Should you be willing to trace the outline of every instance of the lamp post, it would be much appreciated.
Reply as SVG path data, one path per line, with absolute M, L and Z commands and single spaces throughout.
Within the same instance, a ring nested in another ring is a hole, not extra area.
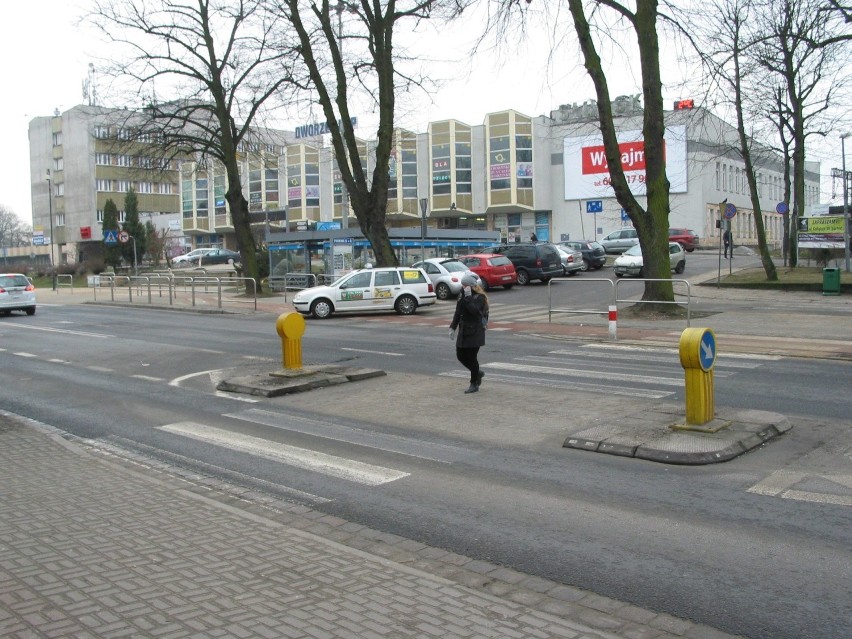
M 52 207 L 52 185 L 50 169 L 46 169 L 46 178 L 48 185 L 49 215 L 50 240 L 49 247 L 49 263 L 51 268 L 52 280 L 52 290 L 56 293 L 56 272 L 53 256 L 53 245 L 54 239 Z
M 845 157 L 845 139 L 851 135 L 847 132 L 840 136 L 842 154 L 843 206 L 844 238 L 845 268 L 846 272 L 850 273 L 850 236 L 849 223 L 848 200 L 848 176 L 846 172 Z
M 426 260 L 425 251 L 425 240 L 427 225 L 427 218 L 428 198 L 420 198 L 419 202 L 421 210 L 421 243 L 422 259 Z

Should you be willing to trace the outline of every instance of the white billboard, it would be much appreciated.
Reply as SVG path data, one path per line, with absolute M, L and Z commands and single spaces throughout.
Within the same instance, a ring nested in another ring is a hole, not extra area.
M 614 198 L 602 137 L 599 133 L 594 135 L 564 139 L 565 200 Z M 618 132 L 617 137 L 621 154 L 621 163 L 633 195 L 646 195 L 644 143 L 641 130 Z M 675 126 L 665 128 L 665 146 L 666 170 L 672 193 L 682 193 L 687 191 L 686 126 Z

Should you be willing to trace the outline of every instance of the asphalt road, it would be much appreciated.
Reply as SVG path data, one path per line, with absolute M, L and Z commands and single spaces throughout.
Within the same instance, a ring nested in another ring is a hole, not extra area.
M 848 363 L 739 356 L 718 362 L 718 389 L 726 401 L 745 406 L 790 406 L 796 434 L 726 464 L 689 469 L 562 449 L 566 421 L 598 418 L 650 397 L 681 401 L 676 355 L 588 347 L 504 332 L 483 351 L 488 381 L 503 393 L 482 394 L 474 408 L 442 393 L 465 385 L 443 327 L 375 318 L 338 318 L 312 323 L 303 345 L 306 362 L 346 361 L 385 369 L 412 381 L 383 394 L 381 378 L 352 389 L 336 388 L 321 395 L 262 400 L 216 394 L 208 371 L 280 358 L 280 347 L 269 316 L 208 316 L 92 306 L 52 307 L 46 303 L 35 317 L 0 317 L 0 398 L 5 409 L 105 443 L 130 449 L 304 503 L 324 512 L 466 555 L 481 558 L 750 637 L 840 637 L 852 624 L 850 609 L 852 507 L 844 501 L 843 485 L 828 486 L 834 478 L 849 483 Z M 810 478 L 809 497 L 773 498 L 771 488 L 791 472 Z M 356 462 L 325 472 L 293 451 L 309 451 Z M 278 458 L 252 448 L 248 436 L 282 447 Z M 518 421 L 496 428 L 517 412 Z

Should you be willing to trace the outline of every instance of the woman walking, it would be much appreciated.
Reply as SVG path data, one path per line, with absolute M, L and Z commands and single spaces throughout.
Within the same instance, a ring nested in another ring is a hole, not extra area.
M 480 347 L 485 345 L 485 334 L 488 312 L 488 298 L 479 284 L 476 275 L 467 272 L 461 279 L 462 291 L 459 295 L 455 312 L 450 327 L 450 338 L 456 342 L 456 354 L 458 361 L 470 371 L 470 385 L 465 394 L 478 392 L 484 373 L 479 369 L 478 354 Z

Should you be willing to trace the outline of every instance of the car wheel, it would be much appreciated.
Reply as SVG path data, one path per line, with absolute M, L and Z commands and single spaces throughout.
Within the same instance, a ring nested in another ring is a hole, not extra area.
M 484 277 L 480 277 L 481 285 L 484 291 L 488 291 L 491 288 L 488 282 Z
M 323 298 L 316 300 L 311 304 L 310 311 L 312 316 L 318 319 L 327 319 L 333 312 L 333 305 L 329 300 Z
M 622 274 L 620 273 L 615 273 L 615 274 L 617 278 L 621 278 L 622 276 Z
M 517 281 L 518 285 L 525 286 L 529 284 L 530 278 L 528 273 L 524 270 L 518 270 L 517 275 Z
M 677 274 L 681 274 L 684 272 L 685 268 L 685 261 L 680 261 L 676 266 L 675 271 Z
M 640 269 L 637 275 L 637 277 L 642 278 L 645 276 L 644 271 L 644 269 Z
M 688 248 L 684 250 L 686 250 L 686 251 L 691 253 L 692 252 L 696 249 L 692 248 Z
M 402 315 L 410 315 L 414 314 L 417 308 L 417 302 L 415 298 L 410 295 L 402 295 L 396 300 L 395 307 L 396 312 Z
M 569 272 L 568 275 L 572 277 L 577 275 L 581 270 L 586 270 L 584 269 L 576 269 L 574 270 Z
M 31 316 L 35 314 L 36 312 L 36 308 L 34 305 L 33 307 L 29 307 L 25 309 L 27 315 Z
M 448 300 L 451 296 L 451 292 L 450 287 L 445 283 L 441 282 L 437 284 L 435 289 L 436 295 L 439 300 Z
M 509 290 L 513 288 L 514 285 L 512 284 L 507 284 L 503 285 L 503 287 L 505 290 Z
M 586 271 L 590 270 L 590 264 L 588 260 L 584 258 L 582 262 L 581 271 L 586 272 Z
M 228 258 L 228 260 L 227 262 L 229 266 L 233 266 L 235 263 L 233 258 Z

